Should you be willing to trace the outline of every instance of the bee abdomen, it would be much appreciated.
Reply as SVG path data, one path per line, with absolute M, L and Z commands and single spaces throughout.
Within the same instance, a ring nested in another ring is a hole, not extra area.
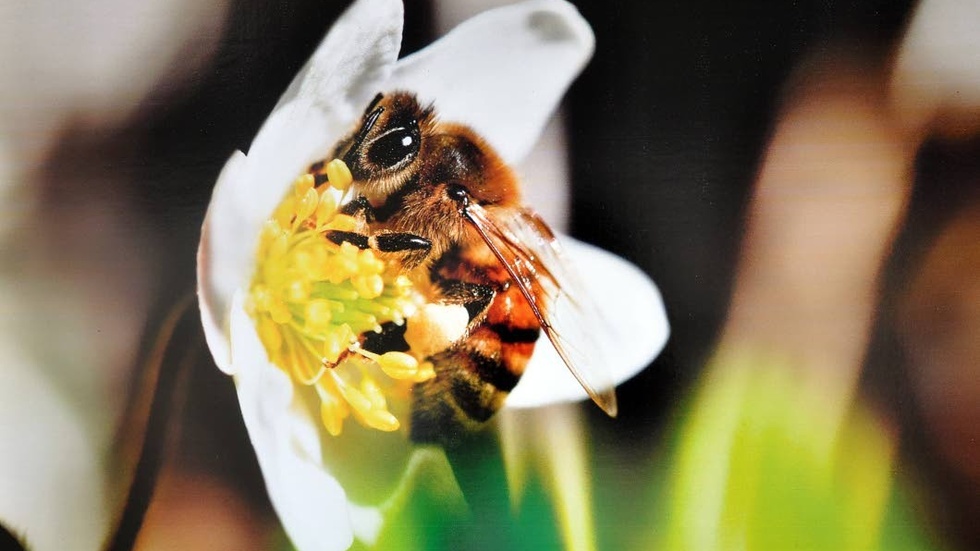
M 488 326 L 489 329 L 495 332 L 503 344 L 535 343 L 540 335 L 540 328 L 537 327 L 529 328 L 516 327 L 503 323 L 493 324 Z
M 433 380 L 415 385 L 411 432 L 412 440 L 422 443 L 432 442 L 448 446 L 454 445 L 462 435 L 477 429 L 501 407 L 508 393 L 516 386 L 531 354 L 540 332 L 539 328 L 514 328 L 502 323 L 478 327 L 461 345 L 432 358 L 437 375 Z

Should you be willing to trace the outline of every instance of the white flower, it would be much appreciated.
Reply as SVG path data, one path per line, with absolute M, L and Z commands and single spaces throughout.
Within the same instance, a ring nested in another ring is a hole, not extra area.
M 362 483 L 373 476 L 366 461 L 385 461 L 405 470 L 410 460 L 386 448 L 353 460 L 342 447 L 346 440 L 332 440 L 286 372 L 272 364 L 245 305 L 257 264 L 260 232 L 297 178 L 312 162 L 321 159 L 350 128 L 372 97 L 379 91 L 401 89 L 414 91 L 423 102 L 433 101 L 442 119 L 467 123 L 487 139 L 509 163 L 517 161 L 528 151 L 567 87 L 591 56 L 593 33 L 572 6 L 560 0 L 537 0 L 489 11 L 465 23 L 428 48 L 401 60 L 397 59 L 402 29 L 402 4 L 395 0 L 359 0 L 337 21 L 308 64 L 295 79 L 255 139 L 247 156 L 238 151 L 227 163 L 218 179 L 203 227 L 198 259 L 198 294 L 207 341 L 218 367 L 235 378 L 243 417 L 259 461 L 271 499 L 293 543 L 302 550 L 347 548 L 355 537 L 370 543 L 376 537 L 382 520 L 380 509 L 366 506 L 385 491 L 352 489 L 346 477 L 343 489 L 337 479 L 348 469 L 363 474 L 350 479 Z M 619 383 L 647 365 L 666 340 L 667 328 L 659 295 L 649 279 L 629 263 L 591 246 L 564 239 L 568 252 L 584 271 L 581 278 L 628 343 L 617 346 L 620 357 L 610 368 Z M 508 406 L 524 407 L 585 398 L 585 394 L 543 339 L 524 378 L 507 401 Z

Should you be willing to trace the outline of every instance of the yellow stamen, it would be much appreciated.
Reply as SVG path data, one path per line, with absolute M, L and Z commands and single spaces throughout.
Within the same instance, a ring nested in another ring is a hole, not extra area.
M 435 377 L 436 375 L 434 368 L 434 363 L 427 361 L 420 364 L 418 372 L 414 378 L 413 381 L 417 383 L 424 382 L 431 379 Z
M 383 392 L 381 388 L 373 378 L 365 377 L 361 383 L 361 390 L 364 395 L 371 403 L 373 408 L 381 409 L 382 408 L 386 408 L 387 403 Z
M 360 420 L 370 427 L 387 432 L 397 430 L 401 423 L 388 411 L 384 403 L 379 407 L 374 404 L 371 399 L 358 389 L 344 382 L 335 371 L 333 377 L 343 397 L 358 416 Z
M 316 212 L 316 223 L 317 227 L 323 226 L 329 221 L 336 211 L 337 207 L 337 202 L 328 189 L 324 188 L 324 189 L 320 196 Z
M 315 177 L 311 174 L 307 173 L 297 178 L 294 184 L 294 193 L 296 197 L 303 197 L 310 190 L 314 188 L 315 184 Z
M 300 223 L 307 220 L 311 215 L 315 213 L 319 202 L 319 195 L 316 190 L 309 188 L 299 199 L 296 210 L 295 223 Z
M 381 366 L 383 371 L 391 377 L 398 379 L 414 379 L 418 374 L 419 362 L 413 357 L 405 353 L 399 352 L 389 352 L 384 354 L 379 358 L 378 362 Z
M 328 432 L 334 436 L 338 436 L 342 433 L 343 422 L 349 415 L 350 411 L 348 406 L 344 402 L 325 390 L 321 386 L 317 386 L 317 393 L 321 400 L 321 406 L 320 411 L 322 423 Z
M 371 360 L 377 363 L 388 376 L 394 379 L 414 380 L 418 375 L 419 369 L 419 363 L 417 359 L 410 355 L 402 352 L 392 351 L 380 355 L 356 347 L 354 351 Z
M 279 330 L 279 325 L 274 322 L 269 318 L 262 318 L 258 324 L 258 333 L 261 341 L 270 354 L 274 354 L 280 350 L 282 346 L 283 340 L 282 336 Z
M 388 409 L 387 396 L 405 396 L 409 385 L 435 375 L 430 364 L 420 365 L 413 356 L 398 351 L 377 355 L 359 348 L 360 335 L 369 331 L 379 331 L 385 322 L 404 323 L 422 300 L 410 281 L 371 250 L 361 250 L 348 243 L 337 245 L 323 235 L 328 229 L 364 233 L 363 221 L 338 213 L 339 190 L 344 191 L 353 183 L 350 171 L 342 161 L 333 160 L 324 167 L 331 185 L 316 187 L 312 174 L 302 174 L 262 229 L 257 257 L 258 261 L 246 305 L 270 360 L 303 386 L 314 388 L 320 400 L 320 418 L 328 434 L 341 435 L 344 420 L 352 414 L 361 424 L 383 431 L 396 431 L 401 423 Z
M 336 215 L 333 219 L 328 222 L 326 227 L 329 229 L 344 231 L 355 231 L 358 229 L 359 225 L 356 219 L 347 215 Z
M 331 186 L 342 191 L 346 191 L 352 183 L 353 179 L 350 169 L 342 160 L 336 159 L 329 162 L 325 168 Z
M 351 280 L 351 282 L 357 292 L 365 299 L 372 299 L 380 296 L 384 288 L 384 282 L 381 274 L 376 274 L 354 276 Z M 359 266 L 364 264 L 359 262 Z

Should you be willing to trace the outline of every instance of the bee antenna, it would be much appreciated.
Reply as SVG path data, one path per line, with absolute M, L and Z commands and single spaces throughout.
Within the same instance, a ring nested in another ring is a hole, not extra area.
M 383 99 L 384 95 L 383 93 L 379 92 L 374 97 L 365 109 L 362 115 L 366 115 Z
M 343 161 L 349 166 L 353 164 L 353 157 L 360 148 L 369 132 L 377 122 L 378 119 L 385 109 L 384 106 L 377 106 L 366 118 L 364 123 L 359 130 L 354 139 L 350 147 L 344 156 Z M 380 100 L 382 95 L 378 94 L 375 99 Z

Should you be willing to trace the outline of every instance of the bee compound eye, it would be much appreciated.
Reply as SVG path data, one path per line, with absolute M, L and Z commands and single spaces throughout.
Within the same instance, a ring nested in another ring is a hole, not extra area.
M 373 141 L 367 151 L 367 159 L 373 164 L 382 168 L 392 168 L 412 159 L 418 153 L 420 140 L 418 130 L 411 127 L 400 127 L 391 130 Z

